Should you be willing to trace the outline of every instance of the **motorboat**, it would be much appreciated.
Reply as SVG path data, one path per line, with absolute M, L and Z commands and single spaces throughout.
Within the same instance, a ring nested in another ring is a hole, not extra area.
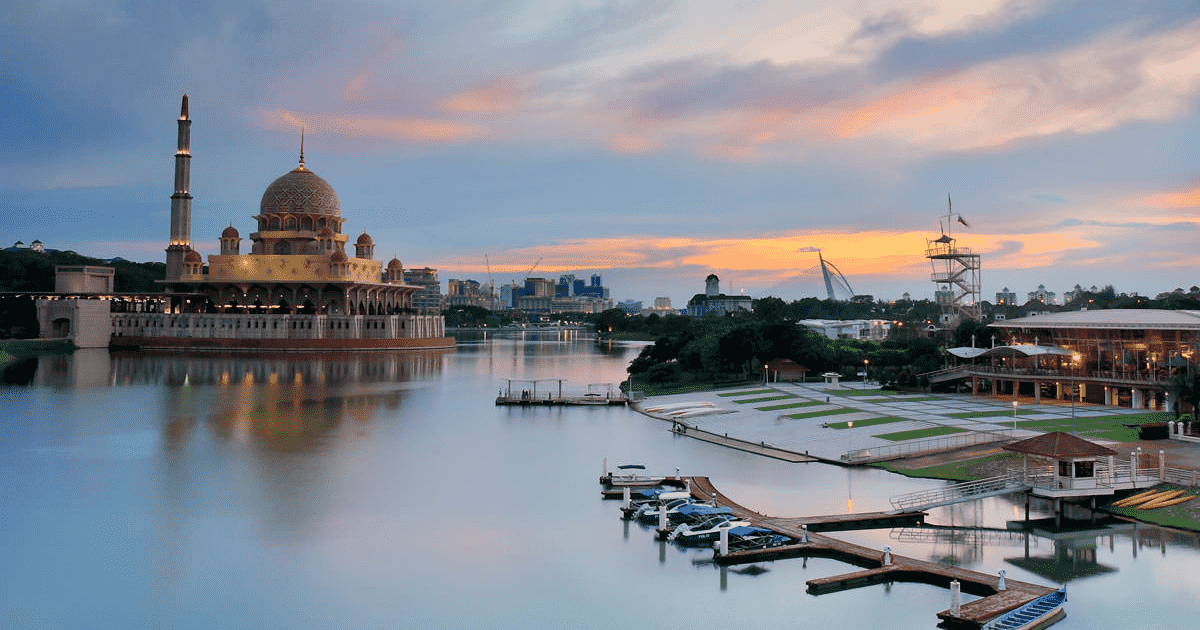
M 614 488 L 627 487 L 645 487 L 661 485 L 669 477 L 663 476 L 653 476 L 644 474 L 646 467 L 640 464 L 627 464 L 618 466 L 616 471 L 610 471 L 600 478 L 601 483 Z
M 721 514 L 711 516 L 695 524 L 684 523 L 676 527 L 667 539 L 682 546 L 703 546 L 719 539 L 721 530 L 750 525 L 747 521 L 738 520 L 733 516 Z
M 642 505 L 634 514 L 634 518 L 645 523 L 654 523 L 659 521 L 661 512 L 665 511 L 669 522 L 679 509 L 694 502 L 689 493 L 683 492 L 676 493 L 664 493 L 660 495 L 658 503 L 650 503 Z
M 791 538 L 775 533 L 771 530 L 760 527 L 746 525 L 728 528 L 728 548 L 730 552 L 737 551 L 778 547 L 791 543 Z

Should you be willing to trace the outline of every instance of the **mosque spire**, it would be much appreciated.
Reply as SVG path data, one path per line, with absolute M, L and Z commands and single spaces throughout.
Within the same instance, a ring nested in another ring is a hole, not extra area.
M 301 133 L 300 156 L 298 170 L 305 170 L 304 153 L 304 129 L 302 126 Z
M 182 96 L 182 105 L 181 109 L 180 120 L 189 120 L 188 101 L 188 97 L 186 93 Z

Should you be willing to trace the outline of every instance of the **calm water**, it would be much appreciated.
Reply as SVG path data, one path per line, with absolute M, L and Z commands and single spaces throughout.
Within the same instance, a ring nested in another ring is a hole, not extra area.
M 662 424 L 622 408 L 496 408 L 491 401 L 507 378 L 567 378 L 567 389 L 620 380 L 638 348 L 554 335 L 468 341 L 452 353 L 252 357 L 186 356 L 84 351 L 9 368 L 0 393 L 0 626 L 7 628 L 677 628 L 933 628 L 950 595 L 940 587 L 899 583 L 818 596 L 806 595 L 804 580 L 855 570 L 837 561 L 793 559 L 723 570 L 710 563 L 711 552 L 676 548 L 654 541 L 651 530 L 619 520 L 617 502 L 599 500 L 602 463 L 643 462 L 661 473 L 708 474 L 723 491 L 752 507 L 779 516 L 887 509 L 890 495 L 939 485 L 874 471 L 778 462 L 674 436 Z M 1006 522 L 1019 518 L 1010 499 L 933 510 L 930 523 L 988 529 L 854 532 L 838 535 L 865 544 L 1044 584 L 1069 583 L 1068 617 L 1055 628 L 1189 628 L 1200 615 L 1194 588 L 1200 576 L 1198 536 L 1133 525 L 1061 536 L 1005 534 Z

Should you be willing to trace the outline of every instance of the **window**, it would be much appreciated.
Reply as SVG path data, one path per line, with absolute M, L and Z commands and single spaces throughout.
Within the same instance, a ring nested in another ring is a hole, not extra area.
M 1067 477 L 1071 476 L 1071 466 L 1072 462 L 1060 461 L 1059 464 L 1059 476 L 1063 477 Z
M 1094 476 L 1094 469 L 1095 461 L 1076 461 L 1074 464 L 1074 476 L 1078 478 L 1089 478 Z

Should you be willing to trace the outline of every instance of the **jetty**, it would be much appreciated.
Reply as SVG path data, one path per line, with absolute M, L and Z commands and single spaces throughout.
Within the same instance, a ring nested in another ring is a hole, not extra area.
M 723 566 L 795 557 L 821 557 L 835 559 L 859 567 L 859 571 L 807 580 L 808 592 L 815 595 L 836 592 L 868 585 L 898 581 L 925 583 L 951 589 L 951 608 L 936 614 L 945 626 L 953 628 L 978 629 L 991 620 L 1055 591 L 1055 588 L 1007 579 L 1002 571 L 994 575 L 890 553 L 890 547 L 880 550 L 840 540 L 822 532 L 889 527 L 908 527 L 922 524 L 927 513 L 916 511 L 868 512 L 864 513 L 786 518 L 770 517 L 736 503 L 717 490 L 708 477 L 695 476 L 687 478 L 687 484 L 696 500 L 707 501 L 713 500 L 720 506 L 730 508 L 737 517 L 792 539 L 794 543 L 763 549 L 733 551 L 723 555 L 717 550 L 713 561 Z M 981 597 L 962 605 L 957 604 L 960 591 Z
M 506 387 L 499 392 L 495 400 L 496 406 L 555 406 L 559 405 L 576 406 L 587 406 L 628 405 L 631 398 L 611 383 L 589 384 L 585 392 L 564 394 L 562 385 L 567 379 L 506 379 Z M 515 392 L 513 386 L 514 382 L 517 386 Z M 539 392 L 539 383 L 543 384 Z

